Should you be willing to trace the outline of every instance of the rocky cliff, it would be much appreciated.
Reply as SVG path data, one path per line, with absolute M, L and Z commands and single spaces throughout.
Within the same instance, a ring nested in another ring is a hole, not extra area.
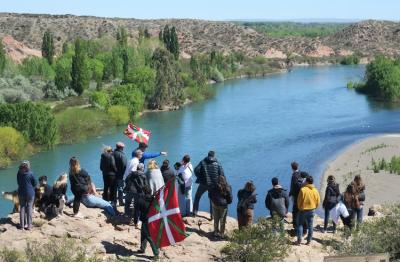
M 159 31 L 167 24 L 177 28 L 182 54 L 185 58 L 194 53 L 216 50 L 226 53 L 230 53 L 234 51 L 240 51 L 250 56 L 262 55 L 272 58 L 285 58 L 288 54 L 309 57 L 325 57 L 347 55 L 357 52 L 366 57 L 371 57 L 379 53 L 395 56 L 400 55 L 400 23 L 381 21 L 366 21 L 352 25 L 333 35 L 323 38 L 304 38 L 300 37 L 278 38 L 271 38 L 250 28 L 227 22 L 221 22 L 187 19 L 155 20 L 145 20 L 66 15 L 22 14 L 0 13 L 0 36 L 9 35 L 31 48 L 40 50 L 43 33 L 47 30 L 53 32 L 57 49 L 59 50 L 65 41 L 71 41 L 78 37 L 89 39 L 98 37 L 105 34 L 115 35 L 119 27 L 125 27 L 131 38 L 137 39 L 140 28 L 147 28 L 153 36 L 158 36 Z

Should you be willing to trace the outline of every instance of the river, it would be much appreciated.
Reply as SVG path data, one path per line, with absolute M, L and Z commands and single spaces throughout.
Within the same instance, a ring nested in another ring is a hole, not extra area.
M 152 113 L 145 114 L 136 124 L 153 132 L 148 151 L 168 151 L 168 158 L 172 163 L 181 159 L 184 154 L 190 154 L 194 166 L 212 149 L 216 151 L 217 157 L 223 166 L 229 182 L 233 188 L 234 202 L 229 209 L 229 214 L 236 216 L 236 192 L 250 179 L 254 181 L 257 187 L 258 199 L 255 210 L 256 217 L 268 214 L 265 208 L 264 201 L 267 190 L 271 187 L 270 179 L 277 176 L 284 187 L 288 189 L 291 173 L 290 164 L 294 159 L 301 164 L 301 170 L 307 171 L 314 176 L 317 186 L 327 162 L 347 146 L 361 139 L 374 134 L 399 132 L 400 124 L 400 110 L 390 105 L 369 101 L 366 97 L 345 88 L 347 81 L 361 79 L 364 74 L 365 66 L 329 66 L 321 67 L 296 68 L 289 73 L 274 75 L 262 78 L 235 80 L 216 85 L 217 92 L 214 98 L 187 106 L 180 111 Z M 37 176 L 47 175 L 52 182 L 61 172 L 67 171 L 69 157 L 74 156 L 79 157 L 83 166 L 90 174 L 98 186 L 102 187 L 102 181 L 99 165 L 100 154 L 103 145 L 113 145 L 120 140 L 125 141 L 129 155 L 136 145 L 123 136 L 123 126 L 101 137 L 93 138 L 79 144 L 58 146 L 52 150 L 35 155 L 30 158 L 32 169 Z M 0 191 L 10 191 L 16 189 L 16 177 L 17 165 L 15 164 L 8 169 L 0 171 Z M 6 215 L 12 208 L 11 202 L 0 199 L 0 216 Z M 204 210 L 208 210 L 208 203 L 204 195 L 200 207 Z

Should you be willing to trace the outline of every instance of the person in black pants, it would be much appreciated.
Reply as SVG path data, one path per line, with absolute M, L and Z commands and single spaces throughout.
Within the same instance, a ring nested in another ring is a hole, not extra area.
M 301 179 L 301 177 L 299 169 L 299 165 L 296 161 L 291 163 L 292 173 L 291 182 L 290 186 L 289 197 L 292 197 L 293 199 L 292 219 L 293 229 L 296 229 L 296 218 L 298 213 L 297 200 L 298 195 L 300 190 L 299 183 Z
M 138 253 L 145 253 L 146 248 L 147 246 L 147 242 L 149 242 L 151 246 L 155 258 L 159 257 L 159 252 L 158 248 L 153 241 L 150 235 L 148 228 L 148 220 L 147 216 L 152 202 L 154 198 L 151 194 L 151 190 L 149 186 L 147 185 L 146 185 L 143 190 L 144 191 L 144 195 L 138 199 L 138 206 L 140 213 L 140 220 L 142 221 L 141 232 L 141 245 L 139 251 L 138 249 Z
M 116 174 L 117 172 L 117 168 L 115 163 L 115 159 L 113 154 L 112 149 L 110 146 L 106 146 L 103 153 L 102 152 L 100 163 L 100 170 L 102 171 L 103 175 L 104 188 L 103 195 L 103 199 L 107 201 L 110 201 L 115 208 L 116 205 L 117 183 L 117 178 Z
M 83 169 L 81 169 L 79 161 L 76 157 L 72 157 L 69 162 L 70 169 L 69 173 L 69 177 L 71 186 L 71 190 L 74 195 L 73 208 L 73 212 L 75 217 L 82 217 L 79 213 L 79 209 L 81 200 L 83 195 L 89 193 L 90 178 L 87 172 Z
M 120 207 L 124 205 L 123 190 L 124 186 L 124 182 L 123 178 L 127 164 L 127 157 L 126 157 L 124 152 L 123 151 L 125 146 L 123 142 L 119 142 L 116 144 L 116 148 L 114 151 L 114 157 L 117 170 L 116 174 L 117 178 L 117 196 Z

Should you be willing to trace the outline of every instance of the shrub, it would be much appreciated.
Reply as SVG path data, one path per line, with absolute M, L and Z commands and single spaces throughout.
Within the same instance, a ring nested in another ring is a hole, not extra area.
M 215 81 L 218 82 L 222 82 L 224 81 L 224 77 L 222 73 L 216 68 L 216 67 L 212 69 L 211 72 L 210 78 Z
M 55 74 L 55 72 L 46 59 L 37 57 L 29 57 L 25 59 L 24 60 L 20 66 L 20 71 L 24 76 L 29 77 L 35 77 L 44 80 L 54 80 Z
M 25 152 L 24 151 L 27 145 L 26 140 L 20 132 L 11 127 L 0 127 L 0 168 L 4 168 L 8 166 L 12 160 L 16 160 L 22 158 Z
M 359 64 L 360 60 L 358 56 L 354 55 L 350 55 L 350 56 L 343 57 L 340 61 L 340 64 L 345 65 L 354 65 Z
M 130 114 L 134 115 L 139 113 L 143 110 L 144 106 L 144 103 L 145 99 L 143 94 L 137 86 L 132 84 L 128 84 L 126 85 L 122 85 L 115 88 L 111 95 L 111 104 L 114 105 L 120 105 L 127 106 L 129 109 Z
M 340 245 L 334 246 L 340 254 L 351 255 L 367 255 L 379 253 L 389 253 L 391 260 L 400 260 L 400 230 L 395 230 L 400 227 L 400 204 L 385 207 L 386 213 L 384 217 L 376 218 L 366 221 L 360 226 L 358 230 L 354 232 L 350 241 L 344 241 Z
M 48 148 L 54 145 L 57 137 L 57 131 L 55 119 L 49 107 L 42 104 L 36 104 L 29 102 L 24 103 L 10 104 L 4 104 L 0 105 L 0 126 L 10 126 L 21 132 L 31 142 L 38 145 L 42 145 Z
M 129 114 L 129 110 L 126 106 L 122 106 L 116 105 L 110 107 L 107 112 L 108 112 L 110 118 L 118 125 L 127 124 L 130 118 Z
M 222 251 L 226 256 L 226 261 L 283 261 L 288 254 L 290 248 L 288 239 L 283 235 L 274 233 L 273 230 L 276 226 L 273 220 L 264 218 L 260 218 L 256 224 L 243 230 L 235 230 L 230 238 L 230 242 Z
M 102 110 L 106 110 L 109 107 L 110 103 L 109 95 L 106 92 L 102 91 L 95 91 L 97 92 L 93 92 L 89 99 L 92 106 L 96 107 Z
M 56 120 L 58 128 L 59 142 L 63 144 L 69 144 L 77 142 L 85 139 L 89 137 L 98 135 L 109 129 L 110 126 L 114 126 L 115 122 L 111 119 L 110 119 L 106 113 L 95 109 L 81 108 L 69 108 L 64 111 L 60 112 L 56 115 Z
M 45 98 L 50 98 L 60 100 L 73 96 L 77 96 L 77 94 L 75 91 L 68 87 L 63 88 L 65 89 L 60 89 L 53 83 L 55 82 L 51 82 L 47 83 L 43 89 L 43 90 L 45 94 Z
M 12 78 L 0 78 L 0 96 L 3 101 L 7 103 L 14 103 L 32 101 L 40 100 L 45 96 L 42 90 L 46 84 L 46 82 L 35 80 L 30 80 L 20 75 L 18 75 Z

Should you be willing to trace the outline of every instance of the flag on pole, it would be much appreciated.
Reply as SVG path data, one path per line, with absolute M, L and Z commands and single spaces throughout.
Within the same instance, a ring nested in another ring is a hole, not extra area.
M 144 142 L 142 143 L 148 144 L 150 138 L 151 132 L 147 130 L 141 128 L 130 123 L 129 123 L 127 128 L 124 130 L 124 134 L 130 139 L 138 142 L 139 143 Z
M 158 191 L 150 207 L 148 215 L 148 229 L 151 237 L 155 244 L 158 248 L 169 246 L 182 241 L 188 236 L 186 233 L 184 224 L 180 213 L 178 199 L 175 184 L 175 179 L 170 179 L 165 186 Z

